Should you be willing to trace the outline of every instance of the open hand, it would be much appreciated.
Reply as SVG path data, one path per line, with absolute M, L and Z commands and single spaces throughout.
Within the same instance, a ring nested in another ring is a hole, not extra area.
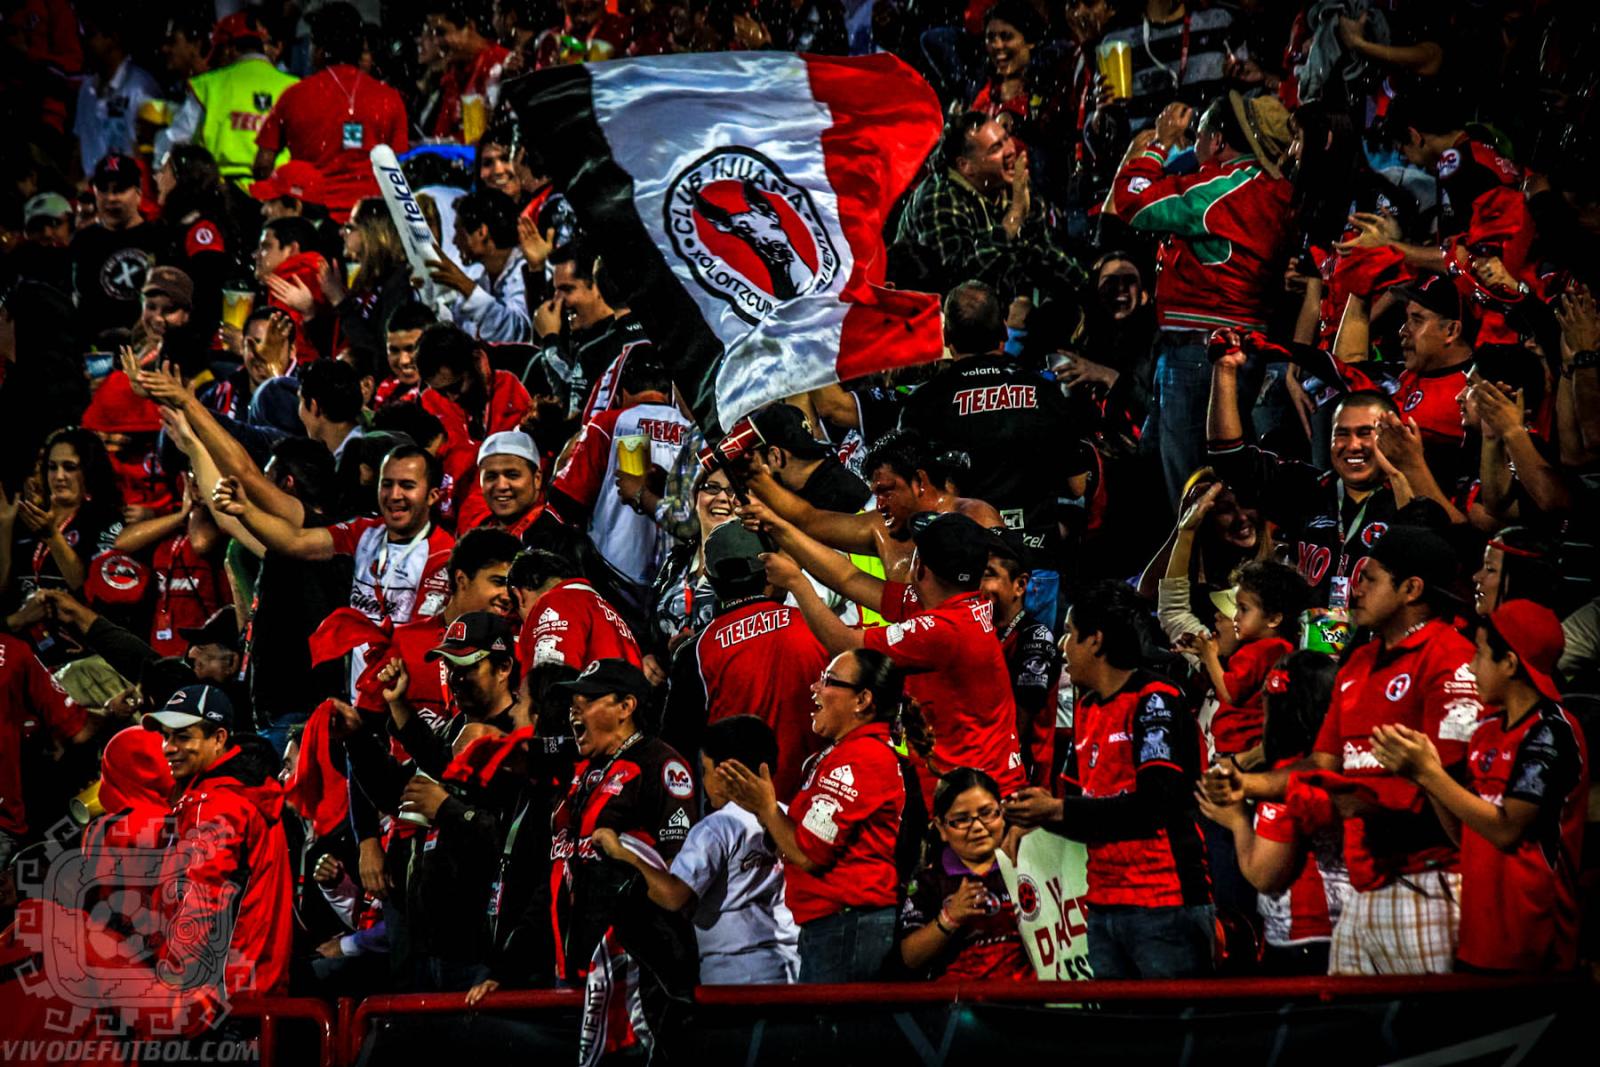
M 731 800 L 747 811 L 758 814 L 769 811 L 776 806 L 776 795 L 768 766 L 762 763 L 759 775 L 752 771 L 738 760 L 730 759 L 717 764 L 714 771 Z
M 1375 727 L 1370 739 L 1372 754 L 1384 768 L 1402 776 L 1414 779 L 1423 774 L 1441 768 L 1440 757 L 1431 739 L 1424 733 L 1400 724 L 1392 724 Z
M 316 296 L 305 282 L 298 277 L 286 277 L 274 274 L 269 276 L 265 283 L 272 298 L 284 307 L 304 317 L 312 314 L 316 303 Z
M 553 247 L 554 228 L 549 228 L 541 234 L 534 219 L 526 216 L 519 216 L 517 222 L 518 244 L 529 267 L 536 271 L 542 270 Z

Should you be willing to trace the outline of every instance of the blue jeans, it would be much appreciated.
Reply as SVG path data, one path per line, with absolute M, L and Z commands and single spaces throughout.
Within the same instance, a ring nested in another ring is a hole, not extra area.
M 894 942 L 896 910 L 893 906 L 875 909 L 842 911 L 810 921 L 800 926 L 798 947 L 800 956 L 799 983 L 840 983 L 876 980 Z
M 1064 613 L 1064 606 L 1061 601 L 1061 587 L 1060 572 L 1040 567 L 1032 572 L 1025 592 L 1024 609 L 1033 617 L 1051 628 L 1052 633 L 1061 634 L 1061 620 Z
M 1213 972 L 1215 931 L 1213 907 L 1209 905 L 1155 907 L 1091 907 L 1087 917 L 1089 959 L 1096 979 L 1148 979 L 1205 977 Z
M 1192 473 L 1206 462 L 1206 427 L 1212 369 L 1206 355 L 1208 333 L 1196 330 L 1159 330 L 1154 345 L 1156 360 L 1154 387 L 1155 405 L 1144 426 L 1144 448 L 1158 451 L 1169 501 L 1175 514 L 1186 482 Z M 1248 435 L 1252 429 L 1252 408 L 1260 381 L 1256 362 L 1252 357 L 1239 377 L 1240 422 Z

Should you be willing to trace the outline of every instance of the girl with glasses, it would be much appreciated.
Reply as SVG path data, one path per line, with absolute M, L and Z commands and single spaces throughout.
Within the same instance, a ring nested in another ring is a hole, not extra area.
M 916 876 L 901 914 L 900 959 L 911 971 L 928 978 L 952 977 L 1027 980 L 1036 975 L 1022 942 L 1014 908 L 995 857 L 1005 844 L 1006 828 L 997 785 L 989 775 L 973 768 L 958 768 L 942 776 L 933 793 L 933 824 L 945 846 Z

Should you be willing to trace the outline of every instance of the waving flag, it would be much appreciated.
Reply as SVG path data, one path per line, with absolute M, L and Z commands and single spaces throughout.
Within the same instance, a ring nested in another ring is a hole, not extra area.
M 920 76 L 891 55 L 845 58 L 752 52 L 666 56 L 555 68 L 520 78 L 502 91 L 524 127 L 526 143 L 552 145 L 544 165 L 575 207 L 585 230 L 597 242 L 606 270 L 673 369 L 673 376 L 710 440 L 766 403 L 832 382 L 939 358 L 941 339 L 937 296 L 885 289 L 884 219 L 939 137 L 942 119 L 936 97 Z

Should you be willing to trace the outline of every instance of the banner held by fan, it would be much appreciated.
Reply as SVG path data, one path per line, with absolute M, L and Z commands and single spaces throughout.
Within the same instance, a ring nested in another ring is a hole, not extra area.
M 675 382 L 710 441 L 717 441 L 736 421 L 768 403 L 828 384 L 939 358 L 942 346 L 938 296 L 885 288 L 884 220 L 941 135 L 941 115 L 936 96 L 918 74 L 890 54 L 847 58 L 749 52 L 677 55 L 549 69 L 506 84 L 501 95 L 518 116 L 528 142 L 561 145 L 543 164 L 572 203 L 610 278 L 668 361 Z

